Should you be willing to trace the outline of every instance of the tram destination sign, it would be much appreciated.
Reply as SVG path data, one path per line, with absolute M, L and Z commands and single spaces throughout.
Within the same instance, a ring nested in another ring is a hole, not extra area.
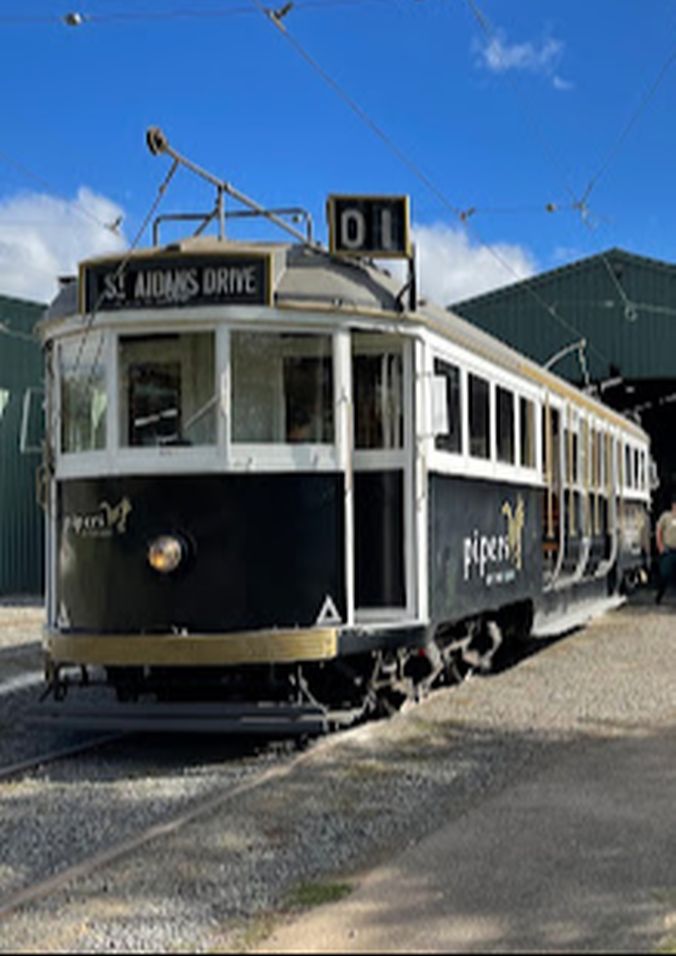
M 327 201 L 327 212 L 329 227 L 329 246 L 332 254 L 346 256 L 365 256 L 379 258 L 411 258 L 409 196 L 330 195 Z
M 203 305 L 270 305 L 272 300 L 271 255 L 231 254 L 181 256 L 176 254 L 164 256 L 133 257 L 127 262 L 122 258 L 100 260 L 82 264 L 80 270 L 80 310 L 84 313 L 128 309 L 141 309 Z

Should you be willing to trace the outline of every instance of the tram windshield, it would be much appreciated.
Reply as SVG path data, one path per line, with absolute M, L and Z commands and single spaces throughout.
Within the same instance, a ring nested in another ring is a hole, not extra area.
M 106 444 L 106 419 L 107 401 L 105 372 L 102 335 L 93 335 L 87 338 L 60 344 L 61 413 L 61 449 L 65 452 L 84 452 L 104 449 Z
M 215 380 L 215 338 L 213 332 L 121 337 L 119 341 L 119 372 L 120 444 L 124 446 L 206 445 L 215 444 L 217 439 Z
M 332 337 L 328 335 L 292 333 L 253 333 L 234 330 L 231 335 L 232 441 L 238 443 L 314 443 L 331 444 L 334 440 L 334 402 Z

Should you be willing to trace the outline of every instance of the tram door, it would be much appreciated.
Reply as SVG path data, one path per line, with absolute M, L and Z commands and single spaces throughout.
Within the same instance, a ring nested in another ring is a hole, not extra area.
M 411 499 L 412 463 L 412 384 L 410 343 L 380 334 L 354 333 L 352 343 L 353 430 L 354 572 L 355 611 L 357 620 L 368 620 L 370 614 L 381 619 L 402 617 L 413 609 L 412 540 L 412 523 L 409 503 Z

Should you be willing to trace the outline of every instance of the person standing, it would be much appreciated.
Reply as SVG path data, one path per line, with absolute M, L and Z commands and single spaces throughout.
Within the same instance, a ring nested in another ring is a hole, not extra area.
M 676 490 L 671 494 L 671 509 L 663 513 L 658 520 L 656 527 L 656 545 L 658 553 L 658 588 L 656 596 L 656 603 L 660 603 L 669 583 L 676 583 Z

